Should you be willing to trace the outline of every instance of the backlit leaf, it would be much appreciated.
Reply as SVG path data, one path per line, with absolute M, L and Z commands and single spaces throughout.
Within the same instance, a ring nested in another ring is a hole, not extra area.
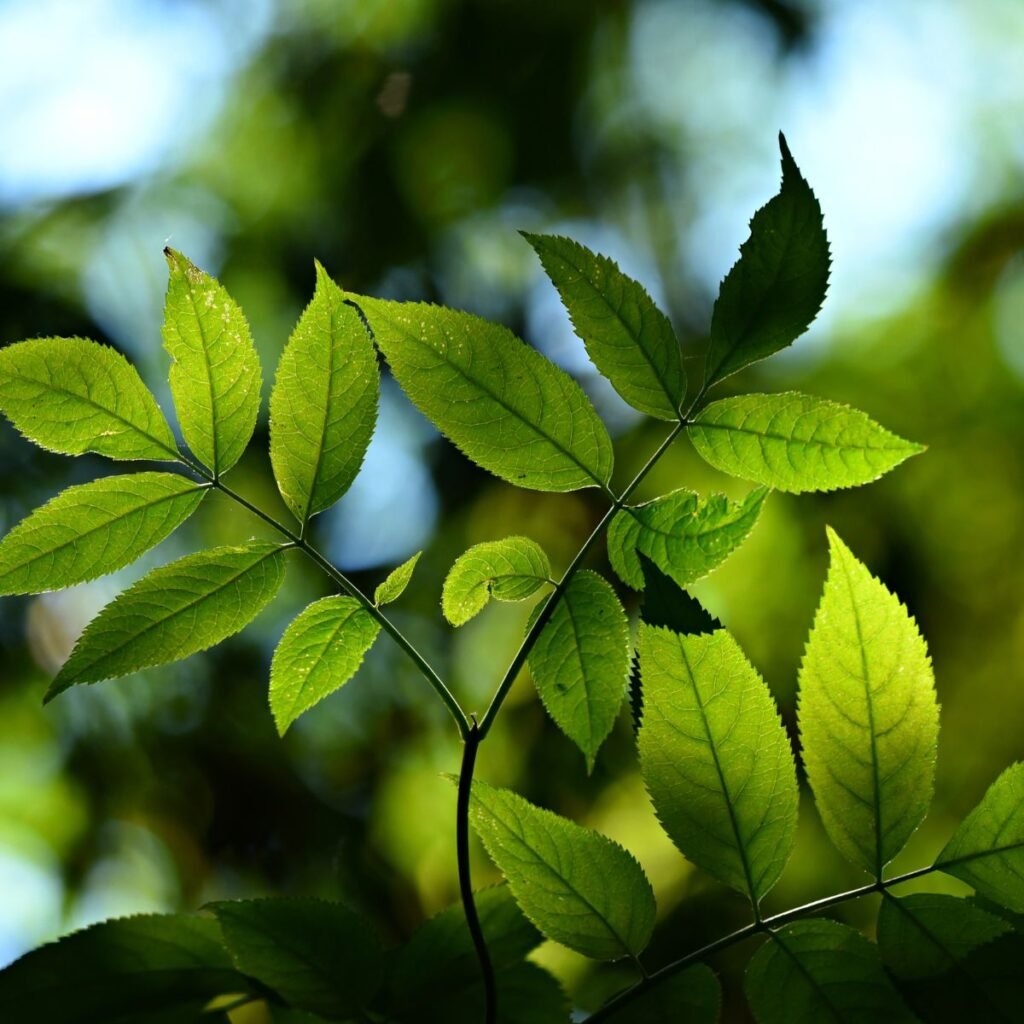
M 634 589 L 643 589 L 644 579 L 638 554 L 646 555 L 681 587 L 696 582 L 724 562 L 748 536 L 756 522 L 768 490 L 758 487 L 741 501 L 730 501 L 725 495 L 715 494 L 703 498 L 694 492 L 682 489 L 642 505 L 620 509 L 609 524 L 607 539 L 610 562 L 620 578 Z
M 222 994 L 249 992 L 251 983 L 237 973 L 223 944 L 220 929 L 214 919 L 187 914 L 159 915 L 154 914 L 111 920 L 97 924 L 34 950 L 0 971 L 0 1020 L 14 1024 L 87 1024 L 126 1024 L 160 1012 L 178 1012 L 168 1018 L 187 1022 L 196 1006 Z
M 91 451 L 114 459 L 172 461 L 180 458 L 175 441 L 164 415 L 132 365 L 119 353 L 107 346 L 82 338 L 44 338 L 15 343 L 0 350 L 0 410 L 24 436 L 45 449 L 73 456 Z
M 877 947 L 853 928 L 828 920 L 808 920 L 791 923 L 775 933 L 752 957 L 746 973 L 745 988 L 750 1005 L 759 1024 L 821 1024 L 824 1020 L 841 1024 L 911 1024 L 915 1019 L 902 1002 L 883 968 Z
M 348 681 L 358 669 L 365 655 L 376 639 L 380 629 L 379 624 L 356 599 L 345 596 L 331 596 L 310 604 L 288 627 L 275 651 L 271 666 L 270 704 L 279 733 L 283 734 L 300 715 Z
M 644 624 L 640 626 L 639 653 L 644 705 L 639 744 L 642 774 L 659 818 L 669 836 L 688 859 L 758 904 L 779 878 L 792 849 L 796 833 L 798 794 L 794 761 L 789 741 L 768 688 L 728 632 L 684 636 Z
M 831 840 L 849 860 L 877 877 L 925 817 L 932 797 L 938 730 L 938 710 L 929 655 L 915 623 L 902 604 L 854 556 L 833 531 L 829 530 L 831 565 L 800 670 L 798 708 L 804 762 L 819 812 Z
M 654 894 L 643 871 L 633 856 L 610 839 L 533 805 L 511 791 L 494 788 L 478 781 L 473 786 L 470 819 L 492 859 L 504 874 L 521 909 L 544 935 L 592 958 L 606 960 L 639 954 L 650 939 L 655 917 Z
M 220 923 L 227 946 L 238 969 L 269 987 L 292 1006 L 336 1019 L 350 1017 L 367 1004 L 383 981 L 384 963 L 381 945 L 368 921 L 341 904 L 306 898 L 278 898 L 219 902 L 209 905 Z
M 455 626 L 463 625 L 481 611 L 491 597 L 503 601 L 521 601 L 531 596 L 551 578 L 551 567 L 546 553 L 537 543 L 526 537 L 512 536 L 501 540 L 484 542 L 471 547 L 455 561 L 445 580 L 442 595 L 442 609 L 446 619 Z
M 612 729 L 626 691 L 630 660 L 629 626 L 625 613 L 612 587 L 596 573 L 582 570 L 573 576 L 530 652 L 528 664 L 541 700 L 554 721 L 583 752 L 587 760 L 588 770 L 592 770 L 597 751 Z
M 942 871 L 961 879 L 989 899 L 1018 913 L 1024 913 L 1024 763 L 1018 762 L 1006 769 L 991 786 L 978 806 L 967 816 L 937 859 L 936 864 Z
M 687 429 L 696 450 L 708 463 L 727 474 L 788 492 L 825 491 L 870 483 L 924 448 L 904 440 L 878 425 L 864 413 L 847 406 L 811 396 L 792 392 L 780 394 L 754 394 L 728 398 L 706 406 Z
M 72 685 L 123 676 L 143 668 L 169 663 L 206 649 L 245 628 L 272 599 L 283 581 L 286 548 L 270 543 L 252 541 L 244 545 L 215 548 L 184 557 L 149 573 L 106 606 L 87 626 L 70 657 L 51 684 L 47 694 L 47 701 Z
M 379 388 L 377 357 L 357 310 L 345 302 L 344 295 L 318 262 L 316 292 L 297 324 L 281 356 L 270 401 L 270 451 L 274 472 L 283 498 L 301 524 L 334 504 L 349 488 L 360 469 L 376 423 Z
M 0 541 L 0 594 L 38 593 L 69 587 L 115 571 L 131 563 L 168 536 L 196 510 L 209 487 L 172 473 L 149 472 L 105 478 L 68 489 L 28 516 Z
M 605 486 L 610 478 L 613 458 L 611 442 L 606 429 L 582 389 L 571 377 L 505 328 L 469 314 L 422 303 L 398 303 L 361 296 L 352 296 L 366 315 L 376 341 L 399 384 L 422 413 L 469 458 L 493 474 L 520 487 L 546 491 L 569 491 L 592 486 Z
M 638 410 L 665 420 L 676 420 L 685 395 L 686 385 L 679 344 L 670 323 L 640 283 L 622 273 L 614 262 L 566 237 L 523 233 L 539 256 L 546 272 L 558 290 L 577 333 L 598 370 L 606 376 L 623 399 Z
M 240 458 L 252 436 L 260 406 L 262 379 L 258 358 L 243 311 L 214 278 L 202 271 L 180 253 L 165 248 L 170 273 L 166 299 L 163 333 L 165 347 L 171 356 L 170 385 L 184 438 L 192 452 L 217 476 L 227 472 Z
M 822 306 L 828 284 L 830 264 L 829 248 L 819 203 L 794 161 L 783 136 L 779 137 L 782 160 L 782 184 L 780 192 L 752 216 L 750 238 L 741 246 L 740 257 L 721 284 L 713 314 L 705 372 L 705 386 L 709 386 L 752 363 L 787 347 L 808 328 Z
M 418 552 L 393 570 L 375 590 L 374 595 L 374 603 L 378 606 L 387 604 L 396 600 L 403 594 L 411 580 L 417 564 L 423 552 Z

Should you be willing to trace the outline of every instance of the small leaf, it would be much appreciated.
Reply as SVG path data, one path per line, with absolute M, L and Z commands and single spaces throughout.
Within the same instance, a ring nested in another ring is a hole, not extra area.
M 975 888 L 979 894 L 1017 913 L 1024 913 L 1024 762 L 1018 762 L 1005 770 L 988 790 L 980 803 L 965 819 L 937 859 L 936 866 L 941 870 L 960 879 Z
M 344 596 L 331 596 L 310 604 L 287 628 L 273 656 L 270 683 L 270 704 L 278 730 L 281 736 L 300 715 L 340 687 L 354 675 L 379 633 L 380 625 L 355 598 Z
M 582 339 L 593 362 L 626 402 L 649 415 L 670 421 L 678 419 L 686 385 L 679 344 L 669 320 L 655 304 L 641 284 L 623 274 L 612 260 L 593 252 L 573 240 L 560 236 L 523 233 L 536 251 L 549 278 L 557 288 L 578 336 Z
M 611 731 L 623 700 L 628 680 L 630 657 L 629 625 L 623 608 L 611 586 L 596 573 L 584 570 L 573 576 L 529 654 L 528 664 L 541 700 L 554 721 L 585 755 L 589 772 L 593 769 L 596 753 Z
M 209 487 L 172 473 L 149 472 L 105 478 L 67 489 L 21 522 L 0 543 L 0 595 L 38 593 L 69 587 L 115 571 L 131 563 L 168 536 L 196 510 Z
M 357 1014 L 369 1001 L 383 982 L 384 964 L 380 943 L 368 922 L 345 906 L 314 899 L 280 898 L 220 902 L 209 905 L 222 926 L 225 942 L 238 969 L 269 987 L 290 1005 L 335 1019 Z
M 470 548 L 458 558 L 447 575 L 442 591 L 442 609 L 445 617 L 452 625 L 459 626 L 466 623 L 483 609 L 491 597 L 503 601 L 521 601 L 531 596 L 551 578 L 551 568 L 547 555 L 537 543 L 525 537 L 514 536 L 499 540 L 480 543 Z
M 165 248 L 170 273 L 166 300 L 163 332 L 165 348 L 171 356 L 170 385 L 184 438 L 192 451 L 217 477 L 227 472 L 241 457 L 252 435 L 260 407 L 262 378 L 259 361 L 243 311 L 214 278 L 199 269 L 180 253 Z
M 656 811 L 668 835 L 688 859 L 737 891 L 748 894 L 755 906 L 777 881 L 793 848 L 796 833 L 798 794 L 794 761 L 789 741 L 770 691 L 731 636 L 724 629 L 709 635 L 681 636 L 662 628 L 640 625 L 639 654 L 644 700 L 644 718 L 639 737 L 641 770 Z
M 901 899 L 888 896 L 882 903 L 878 925 L 878 942 L 883 960 L 905 998 L 924 1022 L 958 1022 L 968 1020 L 1019 1022 L 1024 1001 L 1024 982 L 1020 970 L 1024 941 L 1007 922 L 967 900 L 944 894 L 916 893 Z
M 799 677 L 798 717 L 805 764 L 818 809 L 831 840 L 850 861 L 879 878 L 883 868 L 901 849 L 926 815 L 932 797 L 938 732 L 938 710 L 929 655 L 915 623 L 901 603 L 856 558 L 832 530 L 828 530 L 831 563 L 822 598 L 807 645 Z
M 461 903 L 448 908 L 422 925 L 407 944 L 397 951 L 387 985 L 386 998 L 381 1008 L 388 1019 L 419 1021 L 425 1012 L 442 1021 L 459 1006 L 468 1003 L 478 1005 L 478 1018 L 482 1018 L 482 984 L 480 966 L 466 923 Z M 543 938 L 522 914 L 506 884 L 476 892 L 475 902 L 493 966 L 498 973 L 519 964 Z
M 423 551 L 420 551 L 393 570 L 375 590 L 374 595 L 374 603 L 378 607 L 395 601 L 404 593 L 410 582 Z
M 70 455 L 92 452 L 120 460 L 178 461 L 179 457 L 175 439 L 154 397 L 146 388 L 134 367 L 115 349 L 81 338 L 44 338 L 15 343 L 0 350 L 0 410 L 26 438 L 45 449 Z
M 509 886 L 524 914 L 548 937 L 591 958 L 605 960 L 638 955 L 649 942 L 656 912 L 653 891 L 641 867 L 632 855 L 609 839 L 546 810 L 539 809 L 515 793 L 474 782 L 470 818 L 487 851 L 508 880 Z
M 112 920 L 97 924 L 30 952 L 0 971 L 0 1019 L 15 1024 L 24 1020 L 36 1024 L 83 1024 L 89 1022 L 120 1024 L 163 1011 L 179 1010 L 179 1015 L 168 1020 L 190 1020 L 187 1012 L 221 994 L 250 992 L 252 984 L 237 973 L 222 943 L 220 928 L 214 919 L 185 914 L 165 915 L 152 914 Z
M 399 303 L 352 295 L 364 313 L 398 383 L 421 412 L 470 459 L 498 477 L 525 489 L 565 492 L 592 486 L 605 487 L 611 475 L 613 456 L 609 435 L 586 395 L 571 377 L 505 328 L 469 314 L 422 303 Z
M 815 318 L 826 296 L 830 266 L 829 246 L 818 201 L 792 158 L 783 135 L 779 137 L 782 160 L 782 184 L 780 192 L 752 216 L 750 237 L 742 244 L 739 259 L 722 282 L 713 313 L 705 373 L 706 388 L 735 372 L 786 347 L 798 338 Z
M 722 999 L 720 982 L 712 970 L 704 964 L 698 964 L 653 985 L 639 996 L 605 1014 L 602 1020 L 609 1024 L 708 1024 L 715 1024 L 719 1020 Z
M 94 682 L 126 675 L 146 667 L 170 663 L 213 646 L 243 629 L 273 599 L 284 578 L 284 546 L 252 541 L 245 545 L 212 549 L 183 557 L 146 575 L 109 604 L 90 622 L 47 692 L 47 701 L 74 684 Z
M 348 490 L 360 469 L 376 423 L 379 389 L 378 359 L 357 310 L 345 301 L 344 294 L 317 262 L 315 295 L 301 317 L 281 357 L 270 401 L 270 456 L 281 495 L 300 523 L 330 507 Z
M 731 501 L 723 494 L 714 494 L 703 498 L 694 492 L 682 489 L 639 506 L 623 508 L 612 518 L 607 535 L 608 552 L 612 566 L 623 581 L 635 589 L 643 589 L 644 579 L 638 554 L 646 555 L 680 586 L 684 587 L 702 578 L 723 563 L 744 541 L 755 525 L 768 492 L 766 488 L 756 488 L 740 502 Z
M 833 1021 L 837 1024 L 911 1024 L 914 1018 L 901 1001 L 883 969 L 877 948 L 853 928 L 828 920 L 809 920 L 791 923 L 775 933 L 752 957 L 746 973 L 745 990 L 758 1024 L 819 1024 L 823 1021 Z
M 696 450 L 710 465 L 730 475 L 792 493 L 833 490 L 870 483 L 924 448 L 890 433 L 857 409 L 815 397 L 792 392 L 780 394 L 753 394 L 724 399 L 704 407 L 687 430 Z

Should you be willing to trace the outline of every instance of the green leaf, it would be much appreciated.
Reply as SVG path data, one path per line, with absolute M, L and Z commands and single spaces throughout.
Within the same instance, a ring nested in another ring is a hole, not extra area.
M 1018 762 L 1005 770 L 988 790 L 980 803 L 965 819 L 937 859 L 936 867 L 974 887 L 978 893 L 1017 913 L 1024 913 L 1024 762 Z
M 839 1024 L 909 1024 L 915 1019 L 903 1004 L 883 969 L 877 947 L 852 928 L 829 920 L 808 920 L 793 923 L 771 934 L 771 938 L 752 957 L 746 973 L 745 988 L 750 1005 L 759 1024 L 819 1024 L 823 1021 L 833 1021 Z
M 861 411 L 834 402 L 794 392 L 779 394 L 754 394 L 729 398 L 710 404 L 699 413 L 687 430 L 696 450 L 710 465 L 730 475 L 792 493 L 855 487 L 875 480 L 924 448 L 909 442 L 882 428 Z
M 613 460 L 612 445 L 606 429 L 581 388 L 572 378 L 505 328 L 469 314 L 422 303 L 399 303 L 352 295 L 362 309 L 398 383 L 421 412 L 470 459 L 498 477 L 523 488 L 546 491 L 569 491 L 592 486 L 605 487 L 610 478 Z
M 652 888 L 637 860 L 614 841 L 530 803 L 511 791 L 491 787 L 478 781 L 473 784 L 470 818 L 488 853 L 507 878 L 511 891 L 528 919 L 546 936 L 592 958 L 606 960 L 638 955 L 648 944 L 653 928 L 656 909 Z
M 111 602 L 89 623 L 68 659 L 51 684 L 45 699 L 51 699 L 69 687 L 126 675 L 143 668 L 169 663 L 206 649 L 243 629 L 273 599 L 283 580 L 285 546 L 252 541 L 244 545 L 216 548 L 183 557 L 148 574 Z
M 729 886 L 749 896 L 755 906 L 777 881 L 793 848 L 796 833 L 798 796 L 794 759 L 786 733 L 770 691 L 727 631 L 684 637 L 664 629 L 641 624 L 638 647 L 644 700 L 644 717 L 639 736 L 641 770 L 657 814 L 668 835 L 687 858 Z
M 637 556 L 642 569 L 644 584 L 643 598 L 640 615 L 643 622 L 651 626 L 660 626 L 681 634 L 691 634 L 710 633 L 722 628 L 722 623 L 707 611 L 700 602 L 659 569 L 657 565 L 641 552 Z
M 653 985 L 639 996 L 606 1014 L 602 1019 L 607 1024 L 692 1024 L 717 1024 L 721 1010 L 721 986 L 714 972 L 704 964 L 698 964 Z
M 611 586 L 595 572 L 581 571 L 573 576 L 529 654 L 528 664 L 542 702 L 556 724 L 584 752 L 589 772 L 593 769 L 596 753 L 611 731 L 623 700 L 628 680 L 631 652 L 628 622 L 623 608 Z
M 442 608 L 445 618 L 455 626 L 463 625 L 482 610 L 490 598 L 508 602 L 525 600 L 551 579 L 551 568 L 547 555 L 537 543 L 526 537 L 514 536 L 499 540 L 480 543 L 470 548 L 455 561 L 444 582 L 442 594 Z
M 819 203 L 793 160 L 783 136 L 779 136 L 782 161 L 782 183 L 780 192 L 752 216 L 750 238 L 741 246 L 739 259 L 722 282 L 713 313 L 705 373 L 705 387 L 709 387 L 733 373 L 792 344 L 814 320 L 824 300 L 829 280 L 830 254 Z
M 422 925 L 407 944 L 397 951 L 387 985 L 386 1000 L 382 1008 L 386 1016 L 403 1020 L 414 1019 L 428 1007 L 440 1016 L 465 1000 L 480 1001 L 482 994 L 480 965 L 466 923 L 464 911 L 460 903 L 446 909 Z M 477 892 L 474 899 L 494 969 L 501 971 L 522 961 L 541 941 L 541 935 L 524 916 L 506 885 L 499 885 Z
M 423 551 L 419 551 L 391 572 L 382 583 L 378 585 L 374 592 L 374 603 L 378 607 L 395 601 L 404 593 L 410 582 Z
M 0 971 L 0 1019 L 14 1023 L 30 1020 L 34 1024 L 123 1024 L 145 1014 L 179 1009 L 183 1021 L 199 1001 L 205 1002 L 224 993 L 250 991 L 251 983 L 237 973 L 222 943 L 220 928 L 214 919 L 190 915 L 153 915 L 110 920 L 71 934 L 31 952 Z
M 289 625 L 276 649 L 272 660 L 270 682 L 270 705 L 278 730 L 281 736 L 300 715 L 340 687 L 354 675 L 379 633 L 380 625 L 355 598 L 344 596 L 331 596 L 312 603 Z
M 927 813 L 932 797 L 939 722 L 931 662 L 924 642 L 906 608 L 854 556 L 834 532 L 829 529 L 830 569 L 799 674 L 798 718 L 806 770 L 825 829 L 836 846 L 850 861 L 879 878 L 883 868 L 901 849 Z
M 680 586 L 684 587 L 704 577 L 725 561 L 747 537 L 756 523 L 768 491 L 762 487 L 752 491 L 740 502 L 731 501 L 723 494 L 714 494 L 703 498 L 694 492 L 682 489 L 639 506 L 622 508 L 613 518 L 609 526 L 607 540 L 610 561 L 616 572 L 625 583 L 637 590 L 643 589 L 644 579 L 638 554 L 646 555 Z
M 270 400 L 270 454 L 281 495 L 300 523 L 330 507 L 348 490 L 359 471 L 375 427 L 379 394 L 379 374 L 376 355 L 359 314 L 318 262 L 315 295 L 303 313 L 282 354 Z
M 225 942 L 238 969 L 269 987 L 290 1005 L 332 1018 L 345 1018 L 363 1009 L 383 982 L 384 958 L 378 938 L 367 921 L 343 905 L 314 899 L 279 898 L 220 902 L 209 905 L 222 927 Z
M 165 305 L 164 344 L 171 357 L 170 385 L 184 438 L 192 451 L 217 477 L 227 472 L 241 457 L 252 435 L 260 407 L 262 379 L 259 361 L 243 311 L 216 280 L 201 270 L 180 253 L 165 248 L 170 273 Z
M 92 452 L 120 460 L 178 461 L 179 457 L 175 439 L 154 397 L 146 388 L 134 367 L 115 349 L 81 338 L 44 338 L 15 343 L 0 350 L 0 410 L 27 439 L 48 450 L 70 455 Z
M 626 402 L 649 415 L 670 421 L 677 420 L 687 387 L 678 340 L 667 317 L 661 312 L 641 284 L 622 273 L 611 259 L 593 252 L 573 240 L 559 236 L 522 233 L 536 251 L 549 278 L 557 288 L 578 336 L 582 339 L 593 362 Z
M 1024 982 L 1020 970 L 1024 939 L 1015 933 L 1009 923 L 966 900 L 943 894 L 916 893 L 904 898 L 885 897 L 878 921 L 878 942 L 885 965 L 896 980 L 904 996 L 922 1019 L 929 1022 L 974 1020 L 1020 1022 L 1024 998 Z
M 104 478 L 68 489 L 31 514 L 0 541 L 0 595 L 38 593 L 72 586 L 121 569 L 167 537 L 196 510 L 209 488 L 177 474 L 150 472 Z

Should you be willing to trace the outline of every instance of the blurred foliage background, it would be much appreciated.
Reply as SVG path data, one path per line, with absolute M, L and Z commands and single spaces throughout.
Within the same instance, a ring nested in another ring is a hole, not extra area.
M 248 311 L 270 384 L 277 357 L 313 286 L 314 256 L 348 289 L 445 302 L 505 322 L 582 380 L 617 438 L 619 480 L 629 477 L 666 430 L 636 417 L 595 374 L 519 229 L 564 231 L 618 259 L 670 311 L 697 374 L 717 283 L 733 261 L 751 212 L 777 190 L 776 130 L 782 128 L 824 208 L 835 261 L 830 297 L 817 324 L 790 352 L 727 382 L 735 390 L 807 390 L 853 404 L 930 450 L 871 487 L 824 496 L 773 496 L 752 539 L 696 591 L 735 634 L 768 680 L 792 726 L 796 669 L 824 575 L 826 521 L 908 604 L 930 642 L 944 711 L 935 810 L 896 867 L 924 862 L 1003 765 L 1024 754 L 1024 84 L 1024 6 L 1013 0 L 935 4 L 922 0 L 687 0 L 2 0 L 0 22 L 0 345 L 35 335 L 78 334 L 109 341 L 132 358 L 169 409 L 159 330 L 168 242 L 220 277 Z M 295 558 L 284 594 L 244 635 L 186 663 L 71 692 L 43 710 L 45 684 L 92 613 L 146 568 L 198 547 L 259 534 L 261 523 L 215 494 L 187 527 L 129 572 L 58 594 L 0 601 L 0 963 L 59 932 L 113 915 L 262 893 L 318 893 L 367 909 L 393 939 L 456 898 L 452 787 L 440 775 L 458 767 L 458 742 L 445 711 L 384 637 L 355 680 L 277 739 L 266 703 L 269 654 L 286 624 L 326 583 Z M 394 612 L 470 708 L 482 709 L 521 636 L 526 608 L 494 606 L 457 633 L 440 620 L 439 591 L 448 565 L 469 544 L 515 532 L 534 536 L 562 569 L 604 509 L 601 496 L 521 493 L 482 474 L 435 434 L 393 387 L 385 387 L 378 433 L 357 486 L 315 525 L 316 540 L 365 588 L 422 546 L 417 582 Z M 641 785 L 625 714 L 589 778 L 581 756 L 547 719 L 524 677 L 481 756 L 480 775 L 606 832 L 635 850 L 658 890 L 662 925 L 649 959 L 655 966 L 745 921 L 743 901 L 695 873 L 659 832 Z M 0 532 L 65 486 L 116 470 L 98 458 L 67 459 L 32 449 L 7 424 L 0 432 Z M 827 845 L 808 802 L 797 854 L 767 909 L 778 909 L 862 881 Z M 547 947 L 540 954 L 585 1009 L 629 977 Z M 679 445 L 644 485 L 642 498 L 680 486 L 738 492 Z M 231 485 L 283 515 L 268 466 L 265 421 Z M 851 921 L 869 922 L 868 904 L 848 909 Z M 494 875 L 479 855 L 477 881 Z

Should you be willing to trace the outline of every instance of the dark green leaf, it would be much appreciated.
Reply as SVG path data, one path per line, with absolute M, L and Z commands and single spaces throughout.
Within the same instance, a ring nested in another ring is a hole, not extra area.
M 619 1009 L 612 1010 L 602 1019 L 608 1024 L 715 1024 L 719 1019 L 722 1001 L 720 984 L 714 972 L 704 964 L 697 964 L 656 984 L 638 997 L 630 1000 Z
M 220 922 L 226 943 L 239 970 L 268 986 L 292 1006 L 334 1019 L 347 1017 L 361 1010 L 375 994 L 383 979 L 383 953 L 373 928 L 361 917 L 340 904 L 311 899 L 279 898 L 214 903 L 210 906 Z
M 606 376 L 623 399 L 637 409 L 664 420 L 676 420 L 685 394 L 686 383 L 678 341 L 669 321 L 638 282 L 624 275 L 614 262 L 565 237 L 523 233 L 538 254 L 547 273 L 558 290 L 575 329 L 599 371 Z
M 830 266 L 829 248 L 819 203 L 794 161 L 783 136 L 779 136 L 782 161 L 782 184 L 780 192 L 752 216 L 750 237 L 741 246 L 739 258 L 722 283 L 712 316 L 710 343 L 705 366 L 705 388 L 749 365 L 788 346 L 807 329 L 821 308 L 827 289 Z

